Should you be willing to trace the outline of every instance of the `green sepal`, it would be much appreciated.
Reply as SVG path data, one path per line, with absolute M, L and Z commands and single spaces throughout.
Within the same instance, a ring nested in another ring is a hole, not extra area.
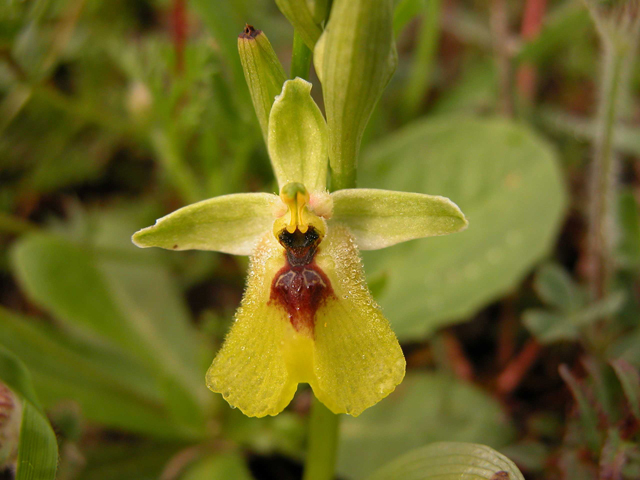
M 328 24 L 314 51 L 314 65 L 322 84 L 330 143 L 329 150 L 330 164 L 335 178 L 340 178 L 340 183 L 331 187 L 335 190 L 355 184 L 357 157 L 363 133 L 372 111 L 396 68 L 397 56 L 393 35 L 393 0 L 334 0 Z
M 326 189 L 328 136 L 325 120 L 310 94 L 312 84 L 300 78 L 285 82 L 282 92 L 273 104 L 269 120 L 268 150 L 279 187 L 295 182 L 301 183 L 311 192 Z
M 256 113 L 265 141 L 267 142 L 269 113 L 276 96 L 280 93 L 283 84 L 287 77 L 284 70 L 267 37 L 261 30 L 257 30 L 246 24 L 244 31 L 238 36 L 238 50 L 245 77 Z
M 345 189 L 334 192 L 331 196 L 333 201 L 333 215 L 332 220 L 348 226 L 361 250 L 372 250 L 384 248 L 402 242 L 419 238 L 444 235 L 461 231 L 467 227 L 468 222 L 458 206 L 445 197 L 422 194 L 373 189 Z
M 318 6 L 314 5 L 314 11 L 310 10 L 307 0 L 276 0 L 276 4 L 280 10 L 293 26 L 309 49 L 313 51 L 315 45 L 322 33 L 320 25 L 321 19 L 317 19 L 321 14 L 323 2 L 317 2 Z
M 276 195 L 264 193 L 244 193 L 216 197 L 184 207 L 158 220 L 155 225 L 143 229 L 135 233 L 132 238 L 133 243 L 140 247 L 159 247 L 172 250 L 187 250 L 192 249 L 216 251 L 238 255 L 250 255 L 260 237 L 272 228 L 274 217 L 273 211 L 280 200 Z

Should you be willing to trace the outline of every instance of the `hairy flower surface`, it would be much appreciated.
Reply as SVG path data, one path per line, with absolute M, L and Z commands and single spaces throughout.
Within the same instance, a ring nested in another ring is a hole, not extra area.
M 421 194 L 371 189 L 347 189 L 327 193 L 327 128 L 322 114 L 310 96 L 311 84 L 298 78 L 286 81 L 270 112 L 268 124 L 268 149 L 281 194 L 255 193 L 226 195 L 190 205 L 160 219 L 155 224 L 136 233 L 132 240 L 140 247 L 156 246 L 174 250 L 197 249 L 252 256 L 245 294 L 231 330 L 206 375 L 206 385 L 248 416 L 276 415 L 290 403 L 299 383 L 308 383 L 319 400 L 335 413 L 346 413 L 356 416 L 392 392 L 405 376 L 405 361 L 398 341 L 367 287 L 358 249 L 378 249 L 416 238 L 452 233 L 464 229 L 468 223 L 459 208 L 446 198 Z

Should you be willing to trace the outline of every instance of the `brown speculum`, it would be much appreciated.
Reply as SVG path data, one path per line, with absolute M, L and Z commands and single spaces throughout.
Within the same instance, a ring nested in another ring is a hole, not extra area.
M 328 297 L 334 295 L 328 277 L 314 261 L 321 238 L 314 226 L 309 226 L 306 232 L 302 233 L 297 228 L 292 234 L 285 229 L 278 235 L 278 240 L 285 250 L 286 265 L 276 273 L 272 282 L 270 301 L 279 303 L 286 311 L 293 327 L 298 331 L 305 330 L 313 335 L 317 310 Z

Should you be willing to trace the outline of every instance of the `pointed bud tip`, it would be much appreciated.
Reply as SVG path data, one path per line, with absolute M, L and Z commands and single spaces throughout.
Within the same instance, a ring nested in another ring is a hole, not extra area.
M 262 33 L 262 31 L 260 30 L 255 29 L 252 25 L 246 24 L 245 25 L 245 26 L 242 32 L 243 33 L 240 33 L 238 37 L 244 39 L 255 39 L 258 35 Z

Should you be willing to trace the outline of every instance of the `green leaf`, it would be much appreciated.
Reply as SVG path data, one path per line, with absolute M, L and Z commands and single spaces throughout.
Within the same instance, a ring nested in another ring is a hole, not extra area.
M 203 405 L 207 398 L 202 379 L 203 372 L 198 372 L 196 336 L 189 323 L 188 313 L 165 268 L 153 263 L 131 263 L 131 257 L 107 254 L 99 255 L 87 248 L 73 243 L 63 238 L 45 234 L 36 234 L 24 237 L 16 243 L 11 254 L 17 277 L 30 298 L 48 310 L 77 337 L 85 336 L 89 341 L 104 344 L 138 359 L 153 378 L 161 384 L 171 383 L 182 390 L 174 394 L 191 400 L 184 408 L 182 421 L 186 421 L 195 414 L 200 414 L 200 420 L 191 422 L 191 429 L 203 432 Z
M 311 193 L 326 189 L 327 166 L 327 127 L 323 116 L 310 94 L 312 84 L 300 78 L 285 82 L 281 93 L 274 102 L 269 119 L 268 149 L 274 171 L 280 188 L 292 182 L 302 183 Z
M 22 418 L 18 451 L 16 480 L 53 480 L 57 469 L 58 453 L 58 448 L 55 435 L 44 413 L 41 409 L 27 369 L 19 359 L 0 345 L 0 379 L 22 399 Z
M 314 51 L 314 65 L 322 84 L 329 136 L 329 154 L 331 167 L 337 181 L 331 186 L 333 190 L 351 187 L 355 182 L 357 158 L 363 133 L 372 111 L 396 68 L 397 56 L 393 35 L 393 9 L 391 0 L 377 0 L 373 3 L 369 0 L 333 0 L 328 24 Z
M 400 479 L 423 480 L 459 480 L 463 478 L 467 480 L 524 480 L 523 476 L 513 462 L 503 455 L 487 446 L 478 444 L 457 442 L 438 442 L 414 450 L 405 454 L 391 462 L 371 476 L 369 480 L 385 480 Z
M 133 235 L 132 240 L 139 247 L 159 247 L 172 250 L 212 250 L 237 255 L 251 255 L 257 241 L 267 232 L 271 231 L 274 219 L 273 209 L 278 199 L 275 195 L 264 193 L 243 193 L 216 197 L 186 206 L 157 220 L 155 225 L 142 229 Z
M 153 378 L 134 358 L 122 356 L 100 344 L 74 342 L 71 336 L 50 328 L 35 321 L 0 309 L 0 344 L 9 345 L 22 359 L 29 369 L 35 385 L 41 393 L 41 398 L 46 408 L 71 398 L 81 406 L 83 417 L 110 427 L 166 438 L 190 436 L 170 418 Z
M 293 26 L 295 30 L 299 33 L 307 47 L 312 51 L 322 32 L 321 27 L 314 17 L 314 15 L 310 9 L 307 0 L 276 0 L 276 4 L 280 10 Z M 317 13 L 315 17 L 319 16 L 320 12 Z
M 238 453 L 227 453 L 204 458 L 193 465 L 181 476 L 181 480 L 226 480 L 230 479 L 239 480 L 252 480 L 253 478 L 247 467 L 243 458 Z
M 583 305 L 585 300 L 584 296 L 577 285 L 573 281 L 570 275 L 561 267 L 555 264 L 544 264 L 537 272 L 534 282 L 534 287 L 541 299 L 549 305 L 565 311 L 573 311 Z
M 371 146 L 360 170 L 361 185 L 445 196 L 457 204 L 469 220 L 470 227 L 456 235 L 411 242 L 378 252 L 364 253 L 365 265 L 370 276 L 388 273 L 387 287 L 377 299 L 389 314 L 396 333 L 402 340 L 422 338 L 442 326 L 463 320 L 490 302 L 511 290 L 550 249 L 554 242 L 564 213 L 565 191 L 554 153 L 546 143 L 524 127 L 501 119 L 480 119 L 455 116 L 446 116 L 413 124 L 384 141 Z
M 408 374 L 403 383 L 386 399 L 363 413 L 356 419 L 349 417 L 343 418 L 338 461 L 338 472 L 348 478 L 363 478 L 401 454 L 430 442 L 445 441 L 482 442 L 493 447 L 506 445 L 515 433 L 498 402 L 476 387 L 442 374 Z
M 283 84 L 287 78 L 283 68 L 266 35 L 260 30 L 256 30 L 251 26 L 247 25 L 244 31 L 238 38 L 238 49 L 246 82 L 248 86 L 255 111 L 266 143 L 268 134 L 268 123 L 270 111 L 276 96 L 281 92 Z
M 640 421 L 640 375 L 637 369 L 623 359 L 615 359 L 610 362 L 616 373 L 620 382 L 632 412 L 636 419 Z
M 375 250 L 417 238 L 445 235 L 463 230 L 468 224 L 464 215 L 457 206 L 447 198 L 416 193 L 410 193 L 373 189 L 344 189 L 333 193 L 331 197 L 333 201 L 333 220 L 347 225 L 356 239 L 359 248 L 363 250 Z

